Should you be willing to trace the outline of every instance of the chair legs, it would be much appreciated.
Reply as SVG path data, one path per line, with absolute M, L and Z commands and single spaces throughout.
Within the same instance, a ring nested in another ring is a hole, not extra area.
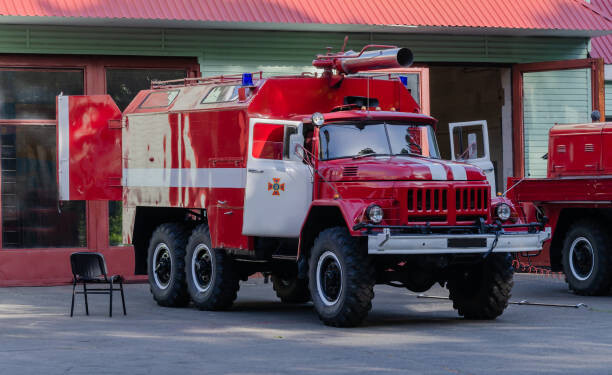
M 112 313 L 113 297 L 113 283 L 111 278 L 110 285 L 109 294 L 110 298 L 109 309 L 109 317 L 112 317 Z
M 71 303 L 70 315 L 72 318 L 74 314 L 74 310 L 75 300 L 76 294 L 83 294 L 85 302 L 85 309 L 86 315 L 89 315 L 88 300 L 88 294 L 109 294 L 109 317 L 112 317 L 113 309 L 113 295 L 114 291 L 120 291 L 121 295 L 121 299 L 123 312 L 124 315 L 127 315 L 125 303 L 125 299 L 122 280 L 119 279 L 119 289 L 115 289 L 115 285 L 112 280 L 108 283 L 110 284 L 108 289 L 95 288 L 87 290 L 87 283 L 83 281 L 83 292 L 76 292 L 77 282 L 76 278 L 73 282 L 72 298 Z
M 76 278 L 74 281 L 73 279 L 73 283 L 72 298 L 71 307 L 70 316 L 73 317 L 74 308 L 75 296 L 76 282 Z
M 89 315 L 88 306 L 88 299 L 86 283 L 83 283 L 83 292 L 85 301 L 85 305 L 86 315 Z
M 125 302 L 124 294 L 122 281 L 120 281 L 120 289 L 122 302 L 123 310 L 124 315 L 126 315 L 126 311 Z

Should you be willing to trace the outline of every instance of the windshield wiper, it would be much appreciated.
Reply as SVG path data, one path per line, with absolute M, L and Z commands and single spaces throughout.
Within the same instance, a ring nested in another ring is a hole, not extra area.
M 366 157 L 375 156 L 391 156 L 390 154 L 374 153 L 368 153 L 366 154 L 356 155 L 351 158 L 354 159 L 358 159 Z

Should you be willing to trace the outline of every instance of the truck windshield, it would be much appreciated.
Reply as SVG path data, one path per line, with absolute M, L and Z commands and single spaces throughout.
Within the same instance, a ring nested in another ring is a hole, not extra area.
M 426 124 L 384 123 L 338 123 L 323 126 L 320 130 L 320 144 L 321 160 L 327 160 L 352 157 L 356 158 L 374 156 L 408 155 L 435 158 L 440 158 L 433 128 Z

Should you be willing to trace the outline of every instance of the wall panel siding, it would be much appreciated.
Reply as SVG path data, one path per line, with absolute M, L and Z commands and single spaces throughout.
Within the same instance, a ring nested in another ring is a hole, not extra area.
M 547 161 L 541 157 L 548 152 L 548 131 L 556 123 L 571 123 L 590 122 L 590 115 L 592 106 L 590 70 L 586 69 L 567 70 L 527 73 L 523 73 L 524 129 L 525 163 L 525 175 L 533 177 L 546 177 Z
M 262 70 L 275 74 L 313 70 L 310 63 L 316 54 L 325 52 L 325 46 L 339 49 L 346 33 L 218 30 L 188 29 L 162 29 L 124 28 L 0 25 L 0 53 L 46 53 L 136 55 L 159 56 L 198 56 L 203 74 L 210 75 Z M 497 36 L 444 35 L 363 33 L 349 33 L 349 48 L 357 50 L 367 43 L 392 44 L 409 47 L 413 50 L 417 62 L 465 62 L 502 63 L 525 62 L 586 58 L 588 42 L 586 38 L 519 37 Z

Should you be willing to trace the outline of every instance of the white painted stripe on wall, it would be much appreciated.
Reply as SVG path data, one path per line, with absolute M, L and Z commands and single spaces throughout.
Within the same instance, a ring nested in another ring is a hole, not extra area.
M 58 168 L 59 200 L 70 200 L 69 193 L 70 180 L 69 171 L 69 158 L 70 154 L 69 145 L 69 96 L 58 96 L 58 155 L 59 161 Z
M 123 168 L 123 174 L 122 185 L 130 187 L 188 187 L 211 188 L 245 188 L 246 184 L 246 168 L 240 168 L 166 168 Z
M 445 181 L 447 180 L 447 175 L 446 171 L 442 165 L 438 164 L 422 159 L 413 157 L 409 159 L 417 164 L 423 165 L 428 167 L 432 176 L 432 180 L 436 180 Z
M 455 180 L 466 181 L 467 179 L 467 173 L 465 167 L 461 165 L 457 164 L 447 164 L 451 169 L 453 175 L 453 179 Z

